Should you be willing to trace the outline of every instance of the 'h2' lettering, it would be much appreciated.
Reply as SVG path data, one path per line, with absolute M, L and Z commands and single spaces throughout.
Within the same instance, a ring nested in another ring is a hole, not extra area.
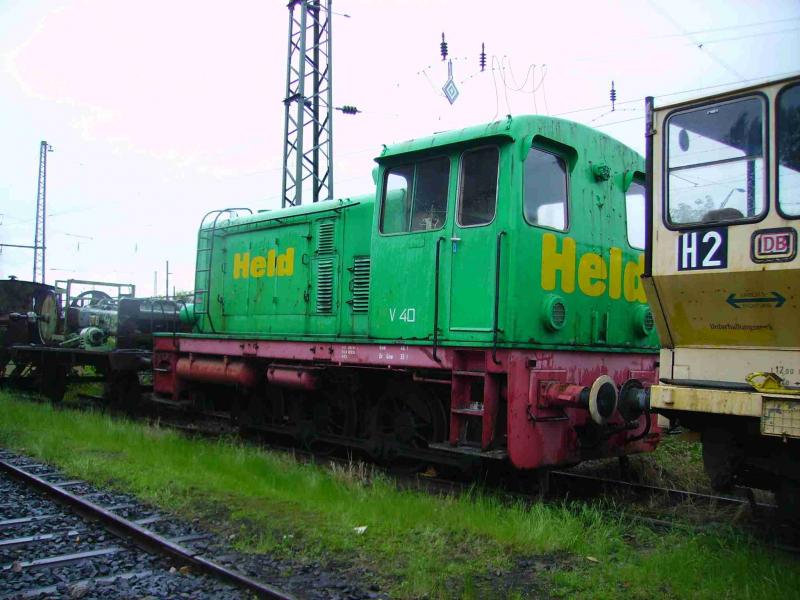
M 697 232 L 692 232 L 681 236 L 681 270 L 693 269 L 697 267 Z
M 727 228 L 722 228 L 694 230 L 679 234 L 677 241 L 677 271 L 715 269 L 722 269 L 727 268 Z

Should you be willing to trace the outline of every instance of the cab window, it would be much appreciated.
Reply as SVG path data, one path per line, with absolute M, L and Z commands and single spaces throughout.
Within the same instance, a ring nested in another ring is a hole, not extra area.
M 777 103 L 777 143 L 778 165 L 778 206 L 782 215 L 789 217 L 800 217 L 800 133 L 800 84 L 795 84 L 781 91 Z
M 463 226 L 474 226 L 486 224 L 493 220 L 496 208 L 499 155 L 498 147 L 492 146 L 468 151 L 462 155 L 461 163 L 460 196 L 458 208 L 458 225 Z
M 765 101 L 759 95 L 746 98 L 712 104 L 675 113 L 669 117 L 667 127 L 667 216 L 671 225 L 683 225 L 751 220 L 765 213 L 765 169 L 764 146 Z
M 626 193 L 626 210 L 627 238 L 630 246 L 637 249 L 644 249 L 645 241 L 645 186 L 641 181 L 633 180 L 630 185 Z
M 552 153 L 532 147 L 525 161 L 523 174 L 524 180 L 524 215 L 528 224 L 562 230 L 566 230 L 568 222 L 567 201 L 567 173 L 565 161 L 560 157 Z
M 450 161 L 446 156 L 433 159 L 392 167 L 386 172 L 381 211 L 380 232 L 388 234 L 404 233 L 439 229 L 443 227 L 447 211 L 447 201 Z

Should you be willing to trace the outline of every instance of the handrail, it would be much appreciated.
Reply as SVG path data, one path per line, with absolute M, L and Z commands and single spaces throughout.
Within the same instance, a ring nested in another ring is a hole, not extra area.
M 501 266 L 502 237 L 506 235 L 506 231 L 500 231 L 497 236 L 496 247 L 495 283 L 494 307 L 493 326 L 493 338 L 492 359 L 495 364 L 501 364 L 497 359 L 497 348 L 499 329 L 499 302 L 500 288 Z
M 441 243 L 446 240 L 444 236 L 437 238 L 436 248 L 435 271 L 434 307 L 433 345 L 433 351 L 432 358 L 437 362 L 441 362 L 437 356 L 438 340 L 439 301 L 439 293 L 440 265 Z
M 328 208 L 317 210 L 303 212 L 301 211 L 286 215 L 274 215 L 261 219 L 250 221 L 246 223 L 223 225 L 219 229 L 224 230 L 235 227 L 246 227 L 252 225 L 258 225 L 264 223 L 268 223 L 273 221 L 280 225 L 285 221 L 292 218 L 306 216 L 310 214 L 317 215 L 329 212 L 338 212 L 342 210 L 360 205 L 361 201 L 354 201 Z
M 204 293 L 206 294 L 206 316 L 212 333 L 217 333 L 212 320 L 210 307 L 211 297 L 211 284 L 212 280 L 211 273 L 211 262 L 213 258 L 213 253 L 215 234 L 217 227 L 217 222 L 222 214 L 228 214 L 233 215 L 234 211 L 247 210 L 252 215 L 252 210 L 248 208 L 227 208 L 216 211 L 216 213 L 212 227 L 210 229 L 210 245 L 207 250 L 209 255 L 208 261 L 207 278 L 207 286 Z M 208 213 L 201 223 L 200 233 L 203 233 L 203 223 L 208 216 L 213 213 Z M 198 254 L 201 249 L 198 246 Z

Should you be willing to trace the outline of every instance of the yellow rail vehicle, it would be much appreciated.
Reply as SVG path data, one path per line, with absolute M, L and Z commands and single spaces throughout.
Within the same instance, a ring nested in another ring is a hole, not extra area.
M 651 408 L 702 434 L 704 463 L 713 485 L 720 489 L 739 484 L 775 490 L 783 504 L 796 505 L 800 496 L 800 267 L 797 248 L 800 211 L 800 76 L 793 77 L 674 105 L 655 107 L 652 97 L 647 99 L 647 227 L 644 283 L 661 341 L 660 380 L 650 391 Z

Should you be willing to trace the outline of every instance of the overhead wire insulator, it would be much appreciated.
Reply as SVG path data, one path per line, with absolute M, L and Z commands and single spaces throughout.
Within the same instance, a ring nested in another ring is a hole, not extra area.
M 611 111 L 613 112 L 615 109 L 615 104 L 617 96 L 616 90 L 615 89 L 614 82 L 612 79 L 612 82 L 609 97 L 610 97 L 611 105 Z
M 446 61 L 448 54 L 448 45 L 445 39 L 445 35 L 443 31 L 442 36 L 442 40 L 440 44 L 440 51 L 442 59 L 442 61 Z
M 485 45 L 486 44 L 482 43 L 482 48 L 481 52 L 479 56 L 479 62 L 481 72 L 485 71 L 486 61 Z
M 356 106 L 348 105 L 344 105 L 340 107 L 335 107 L 335 109 L 340 111 L 344 114 L 350 115 L 354 115 L 362 112 Z

